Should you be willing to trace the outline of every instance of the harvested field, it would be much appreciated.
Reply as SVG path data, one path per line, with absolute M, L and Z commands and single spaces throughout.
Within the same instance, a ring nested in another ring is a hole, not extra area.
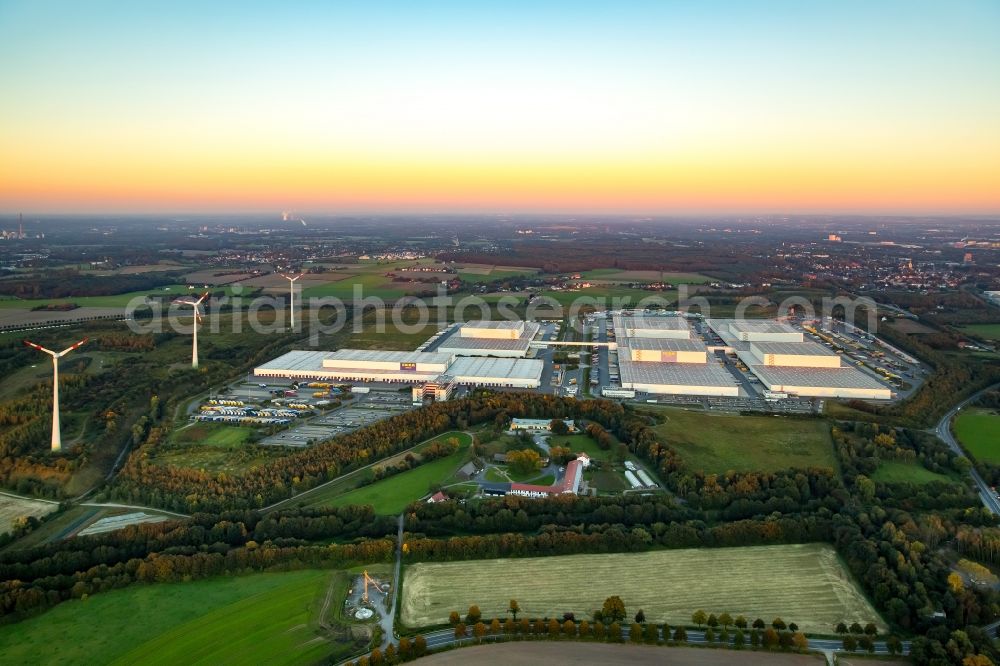
M 524 614 L 531 617 L 558 616 L 571 611 L 579 618 L 588 617 L 611 595 L 622 596 L 629 615 L 642 608 L 650 621 L 688 624 L 693 610 L 766 618 L 780 617 L 797 623 L 804 631 L 830 633 L 837 622 L 874 622 L 884 631 L 884 623 L 852 581 L 833 548 L 823 543 L 732 548 L 663 550 L 643 553 L 600 554 L 415 564 L 406 569 L 400 617 L 406 626 L 417 627 L 446 623 L 450 611 L 478 604 L 485 617 L 503 616 L 510 598 L 517 598 Z
M 453 666 L 472 664 L 483 666 L 507 666 L 511 664 L 545 664 L 549 666 L 567 666 L 587 663 L 611 666 L 658 666 L 664 664 L 672 666 L 744 665 L 749 666 L 821 666 L 826 660 L 820 655 L 809 655 L 727 650 L 567 641 L 521 641 L 463 648 L 421 658 L 421 663 L 430 666 Z
M 56 510 L 59 506 L 53 503 L 21 498 L 5 494 L 0 494 L 0 534 L 10 531 L 18 518 L 31 516 L 41 517 Z

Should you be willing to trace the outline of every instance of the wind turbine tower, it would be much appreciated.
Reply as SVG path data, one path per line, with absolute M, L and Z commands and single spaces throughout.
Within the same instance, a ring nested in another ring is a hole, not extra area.
M 294 330 L 295 326 L 294 297 L 294 283 L 305 274 L 301 273 L 293 277 L 291 277 L 282 273 L 281 276 L 290 282 L 290 328 Z
M 201 303 L 210 295 L 206 291 L 197 301 L 181 300 L 175 302 L 181 305 L 188 305 L 193 307 L 194 316 L 193 325 L 192 367 L 197 369 L 199 364 L 198 357 L 198 346 L 197 335 L 198 325 L 201 319 L 200 308 Z
M 56 453 L 61 450 L 60 418 L 59 413 L 59 383 L 58 360 L 72 351 L 78 348 L 87 342 L 88 337 L 80 341 L 60 352 L 54 352 L 28 340 L 23 341 L 26 345 L 51 356 L 53 365 L 53 398 L 52 417 L 51 450 Z

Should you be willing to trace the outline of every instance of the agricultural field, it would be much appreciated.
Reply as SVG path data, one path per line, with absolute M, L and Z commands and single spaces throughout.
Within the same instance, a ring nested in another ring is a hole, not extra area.
M 23 498 L 3 493 L 0 496 L 0 534 L 10 532 L 19 518 L 35 517 L 40 518 L 54 511 L 59 507 L 55 503 Z
M 472 441 L 468 433 L 452 432 L 441 435 L 427 443 L 454 437 L 458 438 L 460 443 L 459 449 L 452 455 L 425 463 L 407 471 L 376 482 L 346 491 L 336 483 L 309 495 L 306 501 L 308 506 L 372 505 L 378 514 L 397 515 L 409 504 L 427 495 L 431 485 L 445 483 L 465 461 L 467 453 Z
M 989 340 L 1000 341 L 1000 323 L 992 324 L 978 324 L 963 326 L 960 328 L 964 331 L 972 335 Z
M 634 283 L 654 283 L 661 282 L 675 286 L 680 284 L 699 285 L 712 281 L 709 277 L 696 273 L 644 270 L 595 269 L 581 273 L 581 278 L 592 281 Z
M 0 299 L 0 309 L 22 309 L 29 310 L 51 304 L 73 303 L 80 307 L 107 308 L 125 308 L 133 298 L 153 295 L 174 297 L 185 295 L 189 292 L 187 285 L 176 284 L 145 290 L 105 296 L 79 296 L 51 299 Z M 59 314 L 72 315 L 73 311 L 68 312 Z
M 41 615 L 0 627 L 0 662 L 11 664 L 195 664 L 262 663 L 309 664 L 328 661 L 333 654 L 341 655 L 352 646 L 328 642 L 317 629 L 317 620 L 332 572 L 311 570 L 282 573 L 268 573 L 237 577 L 223 577 L 191 582 L 133 586 L 66 602 Z
M 962 411 L 955 420 L 953 426 L 955 434 L 967 451 L 977 460 L 984 463 L 1000 464 L 1000 414 L 997 410 L 978 408 L 971 408 Z
M 634 307 L 644 302 L 653 305 L 667 305 L 676 302 L 676 291 L 655 291 L 625 287 L 611 284 L 573 290 L 540 292 L 539 296 L 558 303 L 564 307 L 569 307 L 578 299 L 585 298 L 596 299 L 596 305 L 611 307 L 617 303 L 623 306 Z
M 883 461 L 871 476 L 872 480 L 882 483 L 904 483 L 925 484 L 935 482 L 955 483 L 952 477 L 930 471 L 918 463 L 914 462 Z
M 589 617 L 609 595 L 621 595 L 629 615 L 642 608 L 650 621 L 689 625 L 693 610 L 766 618 L 781 617 L 787 622 L 794 621 L 807 632 L 831 633 L 837 621 L 875 623 L 884 632 L 886 625 L 852 581 L 833 548 L 825 543 L 731 548 L 664 550 L 642 553 L 596 554 L 415 564 L 406 568 L 400 617 L 406 626 L 419 627 L 446 623 L 450 611 L 478 604 L 485 617 L 503 617 L 510 598 L 517 598 L 525 617 L 554 617 L 572 611 L 579 618 Z
M 727 471 L 753 471 L 770 472 L 791 468 L 821 467 L 838 468 L 827 425 L 824 421 L 768 416 L 745 416 L 696 412 L 672 408 L 657 408 L 654 413 L 665 421 L 654 428 L 656 432 L 679 451 L 689 469 L 721 474 Z

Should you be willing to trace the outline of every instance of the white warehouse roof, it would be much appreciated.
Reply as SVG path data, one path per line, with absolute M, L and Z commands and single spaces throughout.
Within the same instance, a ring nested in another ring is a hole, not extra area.
M 791 355 L 822 356 L 836 356 L 835 352 L 823 345 L 812 341 L 794 342 L 759 342 L 755 341 L 750 343 L 751 347 L 756 349 L 760 354 Z
M 632 349 L 670 351 L 706 351 L 706 347 L 702 341 L 694 339 L 650 338 L 627 338 L 627 340 L 621 343 L 621 346 L 626 346 Z
M 454 355 L 450 353 L 428 352 L 386 351 L 370 350 L 342 349 L 328 354 L 324 360 L 334 362 L 338 360 L 351 361 L 383 362 L 400 363 L 422 363 L 445 364 L 449 363 Z

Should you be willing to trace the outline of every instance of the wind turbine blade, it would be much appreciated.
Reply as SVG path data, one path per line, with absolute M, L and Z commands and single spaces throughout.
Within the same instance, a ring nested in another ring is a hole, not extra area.
M 197 300 L 196 305 L 201 303 L 209 296 L 209 292 L 206 292 Z
M 37 344 L 28 340 L 23 340 L 24 344 L 32 348 L 43 352 L 48 354 L 52 356 L 56 356 L 56 353 Z
M 68 353 L 78 348 L 84 344 L 90 339 L 88 337 L 72 345 L 59 353 L 58 356 L 63 356 Z

